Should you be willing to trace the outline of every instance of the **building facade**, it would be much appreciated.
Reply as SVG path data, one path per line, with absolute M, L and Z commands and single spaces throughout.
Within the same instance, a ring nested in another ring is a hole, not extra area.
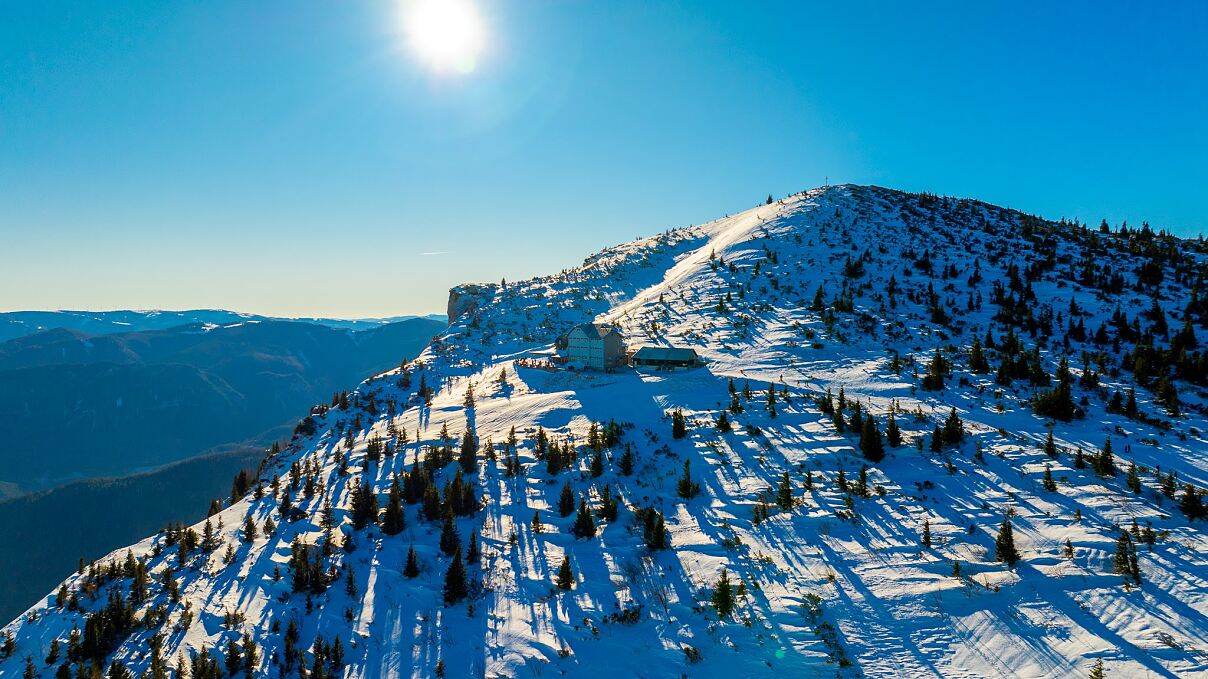
M 587 323 L 575 327 L 567 334 L 567 359 L 570 364 L 600 370 L 610 369 L 625 364 L 625 342 L 619 331 L 612 327 Z

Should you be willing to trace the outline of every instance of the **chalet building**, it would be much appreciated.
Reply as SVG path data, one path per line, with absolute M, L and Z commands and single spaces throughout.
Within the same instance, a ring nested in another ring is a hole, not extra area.
M 625 342 L 619 331 L 612 327 L 588 323 L 574 327 L 567 335 L 566 357 L 569 364 L 600 370 L 614 368 L 624 364 L 626 353 Z
M 652 367 L 662 369 L 687 368 L 695 367 L 704 364 L 693 348 L 643 346 L 634 353 L 630 361 L 634 367 Z

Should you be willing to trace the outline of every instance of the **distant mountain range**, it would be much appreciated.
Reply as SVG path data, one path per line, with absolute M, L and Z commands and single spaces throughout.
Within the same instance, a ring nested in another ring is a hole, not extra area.
M 223 310 L 200 309 L 179 311 L 163 310 L 133 310 L 91 311 L 66 310 L 48 311 L 21 311 L 0 313 L 0 342 L 52 329 L 66 329 L 92 334 L 106 334 L 166 329 L 189 324 L 227 325 L 249 321 L 288 320 L 345 329 L 360 330 L 417 318 L 441 321 L 445 320 L 444 315 L 436 314 L 420 316 L 410 315 L 380 318 L 348 319 L 313 318 L 281 318 Z
M 392 322 L 374 320 L 315 322 L 256 318 L 224 311 L 200 312 L 115 312 L 86 316 L 68 312 L 6 314 L 9 331 L 20 323 L 76 325 L 42 330 L 0 343 L 0 496 L 0 547 L 0 618 L 8 620 L 73 569 L 78 557 L 93 558 L 170 522 L 202 519 L 211 498 L 227 496 L 234 474 L 255 465 L 271 442 L 288 436 L 298 417 L 312 405 L 330 400 L 333 392 L 417 355 L 447 323 L 441 319 L 415 318 Z
M 417 354 L 445 324 L 441 321 L 419 318 L 354 330 L 298 321 L 246 320 L 225 326 L 196 322 L 171 328 L 98 335 L 60 327 L 0 343 L 0 412 L 0 439 L 8 442 L 0 451 L 0 480 L 32 491 L 70 480 L 101 475 L 120 475 L 181 460 L 220 444 L 245 440 L 292 419 L 318 400 L 327 401 L 332 392 Z

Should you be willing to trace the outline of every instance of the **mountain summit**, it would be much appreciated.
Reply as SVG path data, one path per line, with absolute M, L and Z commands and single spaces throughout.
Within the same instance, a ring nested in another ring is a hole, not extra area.
M 259 478 L 237 482 L 232 499 L 201 525 L 175 526 L 88 565 L 3 631 L 0 675 L 89 676 L 87 667 L 116 676 L 498 677 L 503 676 L 1085 676 L 1098 661 L 1117 676 L 1208 674 L 1208 543 L 1202 531 L 1208 467 L 1204 409 L 1207 253 L 1203 244 L 1152 230 L 1051 221 L 972 200 L 846 185 L 805 191 L 731 216 L 609 248 L 560 273 L 522 282 L 462 285 L 450 291 L 448 328 L 417 359 L 310 410 L 288 443 L 265 457 Z M 638 367 L 582 369 L 571 329 L 586 323 L 614 328 L 630 353 L 643 346 L 675 347 Z

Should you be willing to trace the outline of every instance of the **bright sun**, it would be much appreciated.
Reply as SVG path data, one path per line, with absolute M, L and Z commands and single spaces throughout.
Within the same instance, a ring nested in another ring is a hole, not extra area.
M 434 70 L 445 72 L 469 73 L 474 70 L 485 43 L 485 32 L 481 17 L 471 0 L 407 0 L 404 5 L 403 19 L 406 38 L 410 49 Z

